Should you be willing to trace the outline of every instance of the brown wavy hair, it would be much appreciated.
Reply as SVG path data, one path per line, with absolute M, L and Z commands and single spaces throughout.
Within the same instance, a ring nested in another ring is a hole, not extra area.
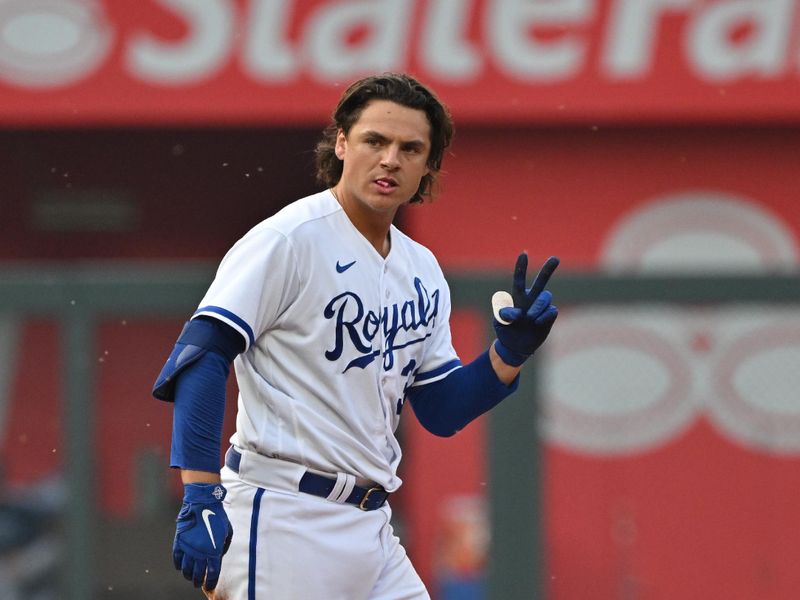
M 447 108 L 432 91 L 407 74 L 386 73 L 364 78 L 350 85 L 340 98 L 331 119 L 315 149 L 316 177 L 319 183 L 328 187 L 337 186 L 343 171 L 343 163 L 335 154 L 336 136 L 341 129 L 346 135 L 359 118 L 363 109 L 371 100 L 388 100 L 407 107 L 424 111 L 431 127 L 431 146 L 426 165 L 430 172 L 421 179 L 419 188 L 410 201 L 420 202 L 433 196 L 433 186 L 440 171 L 445 150 L 451 143 L 454 133 L 453 121 Z

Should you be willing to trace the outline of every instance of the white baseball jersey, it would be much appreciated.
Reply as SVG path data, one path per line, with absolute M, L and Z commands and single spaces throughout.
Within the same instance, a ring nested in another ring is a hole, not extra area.
M 402 483 L 395 473 L 402 454 L 395 436 L 406 388 L 435 381 L 461 365 L 452 346 L 449 324 L 451 307 L 449 289 L 433 253 L 392 226 L 390 254 L 384 259 L 351 222 L 331 192 L 327 190 L 294 202 L 249 231 L 223 258 L 215 278 L 194 316 L 205 315 L 218 318 L 242 333 L 247 350 L 234 361 L 239 390 L 237 428 L 230 441 L 238 447 L 295 462 L 329 473 L 347 473 L 377 482 L 390 492 Z

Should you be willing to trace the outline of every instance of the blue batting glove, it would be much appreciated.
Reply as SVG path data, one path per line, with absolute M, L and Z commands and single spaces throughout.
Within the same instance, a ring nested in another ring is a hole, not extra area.
M 222 557 L 228 549 L 233 534 L 232 527 L 222 505 L 227 490 L 220 484 L 195 484 L 184 484 L 184 494 L 183 503 L 176 520 L 177 524 L 173 547 L 173 562 L 176 569 L 181 570 L 186 579 L 192 581 L 195 587 L 203 587 L 210 591 L 216 587 L 220 572 Z
M 526 288 L 526 277 L 528 262 L 527 254 L 523 253 L 518 256 L 513 278 L 511 298 L 514 305 L 501 308 L 497 311 L 493 323 L 497 338 L 495 349 L 502 360 L 510 366 L 521 366 L 546 339 L 558 315 L 557 307 L 551 304 L 552 294 L 544 289 L 560 261 L 557 257 L 550 257 L 545 263 L 535 279 L 531 288 Z

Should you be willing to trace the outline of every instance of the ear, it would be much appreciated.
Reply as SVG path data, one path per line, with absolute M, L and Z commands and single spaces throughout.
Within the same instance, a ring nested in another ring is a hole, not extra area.
M 339 160 L 343 160 L 345 154 L 347 141 L 346 136 L 343 130 L 339 129 L 337 133 L 336 141 L 335 146 L 335 154 Z

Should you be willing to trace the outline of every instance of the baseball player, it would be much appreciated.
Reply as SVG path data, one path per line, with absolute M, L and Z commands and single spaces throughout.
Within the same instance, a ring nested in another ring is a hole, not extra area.
M 174 402 L 171 466 L 180 468 L 185 491 L 173 546 L 174 565 L 209 597 L 221 600 L 286 599 L 397 600 L 430 597 L 391 527 L 390 495 L 402 484 L 396 473 L 402 455 L 395 432 L 407 401 L 424 427 L 436 435 L 451 436 L 516 389 L 521 365 L 545 340 L 558 314 L 545 287 L 559 260 L 549 258 L 530 288 L 526 288 L 527 254 L 518 257 L 511 293 L 496 294 L 493 300 L 496 341 L 476 360 L 463 365 L 453 349 L 449 324 L 451 305 L 448 286 L 433 254 L 392 225 L 398 207 L 428 197 L 454 130 L 448 111 L 430 90 L 408 75 L 386 74 L 362 79 L 346 89 L 316 150 L 318 178 L 326 189 L 292 203 L 253 228 L 228 251 L 197 310 L 185 326 L 154 387 L 155 397 Z M 236 427 L 220 471 L 221 442 L 226 380 L 233 362 L 239 390 Z

